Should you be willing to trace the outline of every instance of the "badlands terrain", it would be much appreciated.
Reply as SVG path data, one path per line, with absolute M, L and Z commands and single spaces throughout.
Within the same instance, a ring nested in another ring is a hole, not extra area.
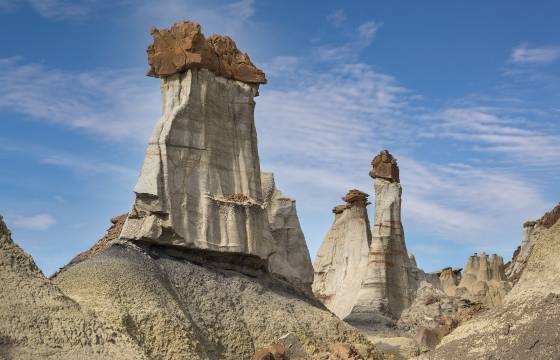
M 538 219 L 519 224 L 520 246 L 512 256 L 480 253 L 467 257 L 463 269 L 445 268 L 429 274 L 418 267 L 414 255 L 407 250 L 400 206 L 407 195 L 400 182 L 398 161 L 389 151 L 378 149 L 364 169 L 372 179 L 370 189 L 350 189 L 332 211 L 334 219 L 313 261 L 300 225 L 295 201 L 278 190 L 273 173 L 261 173 L 254 117 L 255 97 L 267 78 L 228 36 L 204 36 L 196 22 L 178 22 L 169 29 L 152 29 L 153 43 L 148 49 L 149 76 L 160 78 L 163 113 L 153 128 L 129 212 L 113 218 L 106 235 L 49 278 L 45 277 L 31 257 L 18 246 L 8 227 L 0 217 L 0 359 L 355 359 L 559 359 L 560 347 L 560 204 Z

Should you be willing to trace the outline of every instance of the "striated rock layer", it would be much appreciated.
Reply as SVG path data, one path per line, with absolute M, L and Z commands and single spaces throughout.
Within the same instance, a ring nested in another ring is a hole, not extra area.
M 350 190 L 344 198 L 346 204 L 337 206 L 332 210 L 335 215 L 334 221 L 319 249 L 314 263 L 315 277 L 313 284 L 313 292 L 327 307 L 339 317 L 343 319 L 349 314 L 356 301 L 357 295 L 367 268 L 368 249 L 371 242 L 371 236 L 366 206 L 368 195 L 358 190 Z
M 301 284 L 302 287 L 310 291 L 313 280 L 313 268 L 310 257 L 309 252 L 297 213 L 295 200 L 284 196 L 281 191 L 277 189 L 273 173 L 261 173 L 261 180 L 264 205 L 268 218 L 268 222 L 274 243 L 273 245 L 274 251 L 268 259 L 270 271 L 283 276 L 291 282 L 295 284 Z
M 121 239 L 145 241 L 190 248 L 254 255 L 266 259 L 272 251 L 272 236 L 267 230 L 260 179 L 260 170 L 253 114 L 256 88 L 246 84 L 222 78 L 205 69 L 190 69 L 185 73 L 162 78 L 163 115 L 156 125 L 150 139 L 139 179 L 134 189 L 136 200 L 121 233 Z
M 438 279 L 434 276 L 427 275 L 417 267 L 413 256 L 409 256 L 405 243 L 403 226 L 401 220 L 401 198 L 402 190 L 399 180 L 399 171 L 396 160 L 388 151 L 384 150 L 373 159 L 370 176 L 374 177 L 375 201 L 375 213 L 371 243 L 368 256 L 368 266 L 357 299 L 350 316 L 347 320 L 351 322 L 363 322 L 375 314 L 382 314 L 397 319 L 403 310 L 412 304 L 417 289 L 422 281 L 431 281 L 438 286 Z

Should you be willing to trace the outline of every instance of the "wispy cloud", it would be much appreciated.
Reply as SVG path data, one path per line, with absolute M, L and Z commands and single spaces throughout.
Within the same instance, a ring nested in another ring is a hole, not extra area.
M 361 51 L 369 46 L 372 42 L 378 30 L 381 28 L 382 24 L 374 21 L 367 21 L 358 26 L 354 33 L 352 38 L 348 39 L 346 43 L 341 45 L 335 44 L 327 44 L 319 46 L 315 49 L 316 55 L 319 59 L 325 61 L 348 62 L 356 62 L 359 57 Z
M 0 109 L 21 113 L 36 121 L 41 121 L 68 126 L 106 137 L 117 139 L 127 138 L 146 139 L 155 121 L 160 115 L 159 89 L 156 80 L 145 78 L 143 69 L 123 70 L 105 70 L 77 73 L 48 68 L 40 64 L 24 63 L 18 58 L 0 59 L 0 80 L 4 89 L 0 94 Z
M 449 138 L 455 140 L 471 143 L 471 149 L 480 152 L 501 154 L 511 159 L 530 166 L 549 166 L 560 167 L 560 124 L 551 121 L 548 125 L 546 121 L 540 118 L 538 113 L 532 111 L 529 115 L 516 112 L 511 109 L 506 109 L 490 107 L 468 107 L 464 108 L 450 108 L 422 117 L 429 120 L 427 124 L 429 130 L 424 130 L 424 135 L 432 137 Z
M 531 47 L 527 44 L 523 44 L 513 49 L 509 60 L 513 63 L 522 65 L 541 64 L 546 64 L 554 62 L 560 59 L 560 46 Z
M 247 20 L 252 17 L 255 13 L 255 0 L 241 0 L 228 5 L 224 8 L 234 17 L 239 18 L 243 20 Z
M 43 213 L 37 215 L 25 216 L 14 216 L 10 223 L 16 228 L 31 230 L 45 230 L 49 228 L 56 223 L 55 217 L 49 214 Z
M 335 27 L 340 27 L 347 19 L 346 13 L 341 9 L 337 9 L 326 17 L 327 22 Z

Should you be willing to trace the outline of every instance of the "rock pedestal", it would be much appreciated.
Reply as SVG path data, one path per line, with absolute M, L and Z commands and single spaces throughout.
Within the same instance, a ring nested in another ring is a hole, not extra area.
M 368 195 L 358 190 L 350 190 L 344 198 L 346 204 L 336 206 L 333 210 L 335 217 L 333 224 L 322 243 L 314 263 L 315 277 L 313 284 L 313 292 L 326 306 L 340 318 L 344 318 L 349 314 L 357 299 L 357 295 L 367 268 L 369 246 L 371 242 L 371 235 L 366 207 Z
M 403 227 L 401 221 L 401 198 L 402 190 L 399 181 L 399 171 L 396 160 L 388 151 L 384 150 L 373 159 L 370 175 L 374 178 L 375 200 L 375 214 L 372 232 L 372 241 L 369 252 L 367 270 L 355 305 L 352 311 L 353 315 L 362 318 L 367 317 L 367 313 L 380 313 L 397 319 L 401 312 L 411 304 L 423 273 L 416 268 L 415 261 L 410 258 L 405 244 Z
M 231 39 L 205 39 L 198 24 L 187 22 L 176 23 L 170 30 L 151 30 L 155 41 L 148 49 L 148 61 L 151 67 L 150 75 L 161 77 L 161 90 L 163 102 L 163 114 L 151 134 L 139 179 L 134 189 L 136 200 L 121 233 L 121 238 L 189 248 L 254 255 L 265 260 L 272 252 L 272 238 L 267 225 L 267 216 L 263 203 L 256 133 L 254 122 L 254 98 L 258 92 L 258 84 L 266 82 L 261 71 L 255 68 L 244 53 L 245 62 L 240 60 L 240 53 Z M 244 70 L 253 69 L 253 73 L 262 75 L 260 80 L 236 75 L 241 63 Z

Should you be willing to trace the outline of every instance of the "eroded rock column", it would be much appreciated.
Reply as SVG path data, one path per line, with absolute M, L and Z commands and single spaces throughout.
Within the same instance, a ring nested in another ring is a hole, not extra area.
M 314 263 L 315 277 L 313 284 L 313 292 L 332 312 L 342 319 L 348 315 L 355 304 L 362 280 L 367 270 L 369 245 L 371 244 L 371 235 L 366 206 L 368 195 L 358 190 L 350 190 L 343 199 L 345 204 L 336 206 L 333 210 L 335 217 L 333 224 L 324 239 L 318 252 Z

